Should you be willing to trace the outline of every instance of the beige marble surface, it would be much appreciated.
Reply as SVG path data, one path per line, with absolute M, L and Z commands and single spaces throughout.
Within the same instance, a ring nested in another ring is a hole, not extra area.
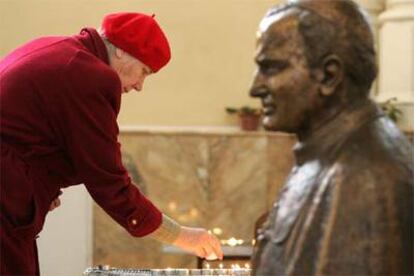
M 260 132 L 242 132 L 234 130 L 209 129 L 195 130 L 136 130 L 123 131 L 120 137 L 125 164 L 132 177 L 146 195 L 164 212 L 184 225 L 204 227 L 208 229 L 219 228 L 223 231 L 219 238 L 226 239 L 233 237 L 250 242 L 253 237 L 255 220 L 270 207 L 292 165 L 293 159 L 291 149 L 295 141 L 293 137 L 289 135 Z M 165 252 L 163 245 L 149 239 L 138 239 L 129 236 L 127 232 L 110 219 L 99 207 L 94 206 L 94 230 L 93 263 L 122 267 L 145 268 L 183 267 L 192 268 L 196 267 L 196 258 L 179 252 Z

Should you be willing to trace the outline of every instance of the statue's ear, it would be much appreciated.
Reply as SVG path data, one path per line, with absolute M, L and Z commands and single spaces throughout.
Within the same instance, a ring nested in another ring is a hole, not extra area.
M 333 94 L 336 90 L 338 86 L 343 80 L 344 72 L 344 68 L 342 60 L 338 56 L 334 55 L 329 55 L 323 59 L 321 66 L 318 71 L 318 80 L 320 83 L 320 87 L 319 91 L 322 96 L 329 96 Z

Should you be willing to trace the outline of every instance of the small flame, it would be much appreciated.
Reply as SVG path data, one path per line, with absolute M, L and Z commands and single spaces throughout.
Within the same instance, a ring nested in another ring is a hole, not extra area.
M 223 232 L 221 228 L 216 227 L 212 229 L 212 232 L 216 235 L 221 235 Z

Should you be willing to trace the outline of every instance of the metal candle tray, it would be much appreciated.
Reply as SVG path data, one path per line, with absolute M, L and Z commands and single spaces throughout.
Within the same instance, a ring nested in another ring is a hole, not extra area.
M 97 266 L 86 269 L 84 273 L 85 276 L 251 276 L 251 270 L 246 268 L 220 269 L 169 269 L 171 268 L 163 269 L 138 269 L 112 268 L 108 266 Z

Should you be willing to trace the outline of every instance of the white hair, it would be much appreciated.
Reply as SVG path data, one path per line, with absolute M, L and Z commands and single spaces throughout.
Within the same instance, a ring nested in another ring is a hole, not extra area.
M 105 45 L 106 48 L 109 56 L 111 56 L 115 55 L 115 50 L 116 52 L 117 47 L 109 41 L 105 34 L 105 31 L 103 29 L 99 29 L 98 32 Z
M 107 50 L 108 56 L 110 60 L 116 55 L 116 50 L 118 49 L 122 51 L 124 56 L 127 58 L 125 59 L 129 61 L 127 62 L 135 62 L 139 61 L 140 62 L 139 60 L 131 55 L 127 52 L 111 43 L 107 37 L 106 38 L 105 32 L 103 29 L 99 29 L 98 32 L 100 36 L 104 43 Z

